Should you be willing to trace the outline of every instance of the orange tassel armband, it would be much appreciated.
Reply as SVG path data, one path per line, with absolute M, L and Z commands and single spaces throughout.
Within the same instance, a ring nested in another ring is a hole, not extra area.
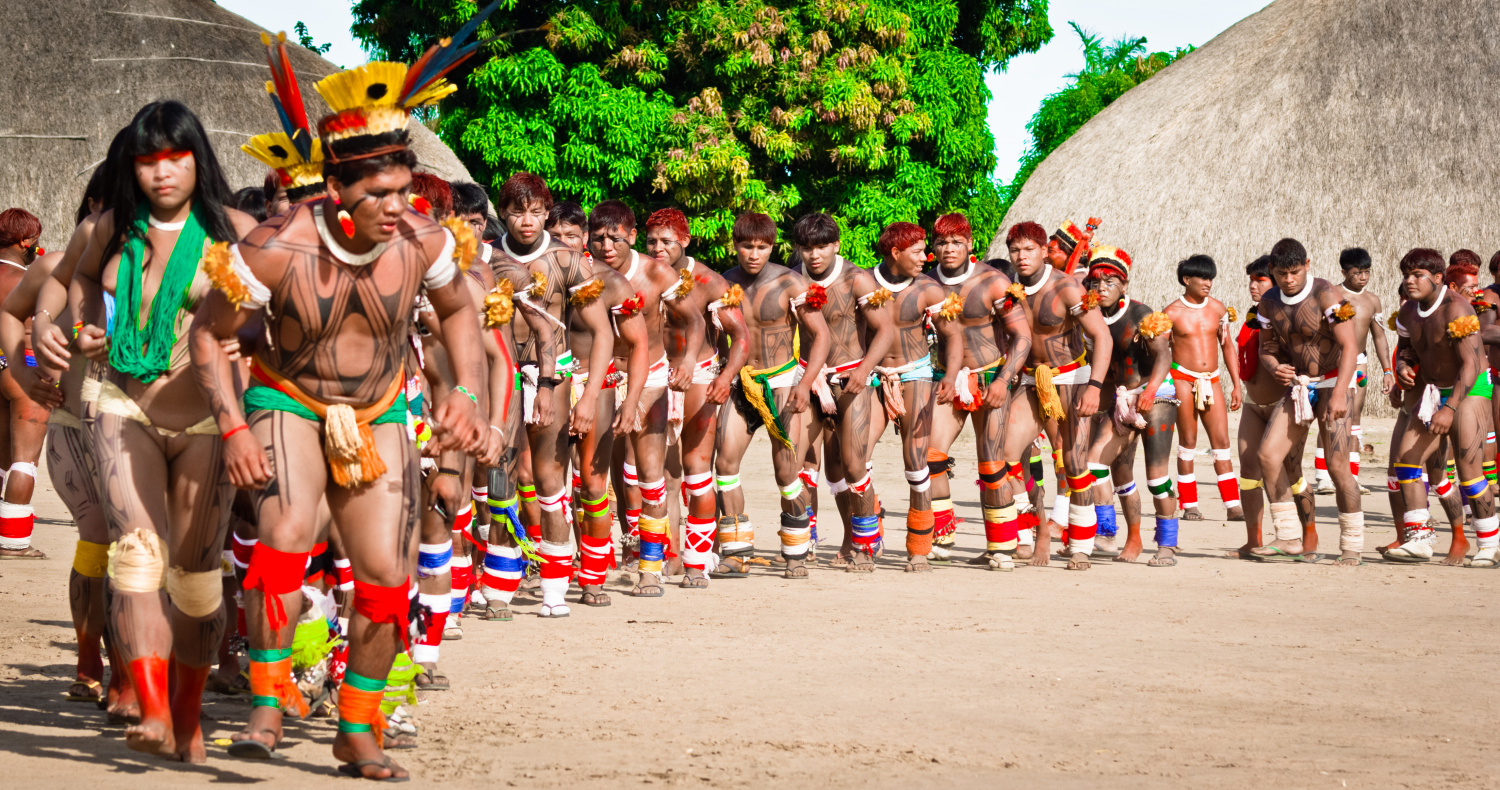
M 951 321 L 956 320 L 962 315 L 963 307 L 963 303 L 957 293 L 950 293 L 940 305 L 937 314 L 945 320 Z
M 731 307 L 740 305 L 744 294 L 742 287 L 738 284 L 732 284 L 717 301 L 724 307 Z
M 1477 316 L 1463 316 L 1448 323 L 1448 334 L 1455 339 L 1461 339 L 1474 334 L 1480 331 L 1479 322 Z
M 453 260 L 460 270 L 465 271 L 469 270 L 478 254 L 479 242 L 475 237 L 470 225 L 454 216 L 444 219 L 440 224 L 451 232 L 455 241 Z
M 505 325 L 512 321 L 514 314 L 514 285 L 508 278 L 501 277 L 496 287 L 485 296 L 483 307 L 483 316 L 486 328 L 493 328 Z
M 1139 327 L 1140 334 L 1148 340 L 1153 339 L 1172 330 L 1173 323 L 1166 313 L 1158 311 L 1150 314 L 1143 319 Z

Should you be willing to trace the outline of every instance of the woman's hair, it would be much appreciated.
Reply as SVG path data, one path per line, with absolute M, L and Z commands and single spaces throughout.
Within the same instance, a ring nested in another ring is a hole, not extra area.
M 232 207 L 249 215 L 258 222 L 264 222 L 268 216 L 268 200 L 263 187 L 245 187 L 235 192 L 230 203 Z
M 196 179 L 192 198 L 209 235 L 217 240 L 234 241 L 238 238 L 225 210 L 232 201 L 233 195 L 200 121 L 190 109 L 176 100 L 158 100 L 143 107 L 122 131 L 123 141 L 112 162 L 115 169 L 112 188 L 106 193 L 112 196 L 111 207 L 114 211 L 113 233 L 101 259 L 106 261 L 122 249 L 127 236 L 138 234 L 134 221 L 138 208 L 149 203 L 135 176 L 135 158 L 169 150 L 188 151 L 194 156 Z
M 75 225 L 81 223 L 92 211 L 90 205 L 91 198 L 97 204 L 100 211 L 111 208 L 113 199 L 110 191 L 114 185 L 117 171 L 116 164 L 125 135 L 125 128 L 116 131 L 109 145 L 104 160 L 96 166 L 86 186 L 75 216 Z
M 27 210 L 20 208 L 10 208 L 0 212 L 0 249 L 19 244 L 24 239 L 41 237 L 42 226 L 38 218 Z

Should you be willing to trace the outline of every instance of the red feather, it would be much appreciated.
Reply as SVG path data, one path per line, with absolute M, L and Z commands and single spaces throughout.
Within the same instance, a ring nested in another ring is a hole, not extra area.
M 806 303 L 808 307 L 814 310 L 821 310 L 827 303 L 828 299 L 825 288 L 816 284 L 811 284 L 806 293 Z

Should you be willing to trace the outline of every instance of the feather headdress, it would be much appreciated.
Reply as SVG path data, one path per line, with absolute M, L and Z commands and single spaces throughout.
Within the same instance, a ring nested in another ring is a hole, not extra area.
M 287 54 L 285 32 L 280 32 L 274 38 L 265 32 L 261 34 L 262 43 L 267 47 L 267 57 L 272 79 L 264 85 L 282 126 L 282 131 L 254 136 L 240 148 L 243 152 L 264 163 L 276 171 L 282 187 L 289 190 L 320 186 L 323 182 L 322 168 L 323 156 L 322 142 L 314 136 L 311 130 L 297 79 Z
M 376 62 L 330 75 L 314 86 L 333 112 L 319 121 L 319 131 L 325 141 L 331 143 L 351 138 L 405 130 L 413 109 L 438 102 L 458 89 L 444 77 L 477 51 L 486 41 L 470 41 L 477 29 L 500 4 L 496 1 L 477 13 L 450 38 L 444 38 L 432 46 L 413 64 Z M 377 148 L 375 153 L 365 152 L 359 156 L 374 156 L 389 152 Z M 329 160 L 339 161 L 337 154 L 330 149 Z

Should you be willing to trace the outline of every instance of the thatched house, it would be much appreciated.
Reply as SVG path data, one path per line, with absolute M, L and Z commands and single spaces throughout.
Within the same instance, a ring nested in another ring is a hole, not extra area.
M 160 98 L 180 99 L 200 116 L 233 187 L 257 185 L 264 180 L 265 166 L 237 150 L 250 135 L 281 129 L 263 87 L 269 75 L 259 27 L 207 0 L 20 0 L 0 3 L 0 105 L 0 207 L 21 206 L 40 216 L 44 225 L 43 247 L 61 247 L 71 231 L 74 211 L 93 166 L 101 160 L 111 136 L 145 103 Z M 470 179 L 463 165 L 432 133 L 413 122 L 415 147 L 424 168 L 448 179 Z M 293 65 L 301 79 L 310 117 L 315 119 L 327 111 L 311 85 L 339 68 L 300 47 L 290 47 Z
M 1486 261 L 1500 244 L 1500 156 L 1500 124 L 1484 119 L 1500 88 L 1500 4 L 1489 0 L 1276 0 L 1114 102 L 1053 153 L 1031 176 L 1002 226 L 1032 218 L 1052 229 L 1063 219 L 1103 218 L 1097 241 L 1122 247 L 1136 259 L 1132 295 L 1156 307 L 1179 294 L 1174 265 L 1193 252 L 1213 254 L 1225 276 L 1215 293 L 1242 311 L 1247 305 L 1242 268 L 1283 236 L 1297 237 L 1308 247 L 1318 276 L 1338 278 L 1337 255 L 1344 247 L 1365 246 L 1375 258 L 1374 287 L 1390 310 L 1396 295 L 1399 257 L 1414 246 L 1476 250 Z M 1003 234 L 993 243 L 990 254 L 1003 254 Z

